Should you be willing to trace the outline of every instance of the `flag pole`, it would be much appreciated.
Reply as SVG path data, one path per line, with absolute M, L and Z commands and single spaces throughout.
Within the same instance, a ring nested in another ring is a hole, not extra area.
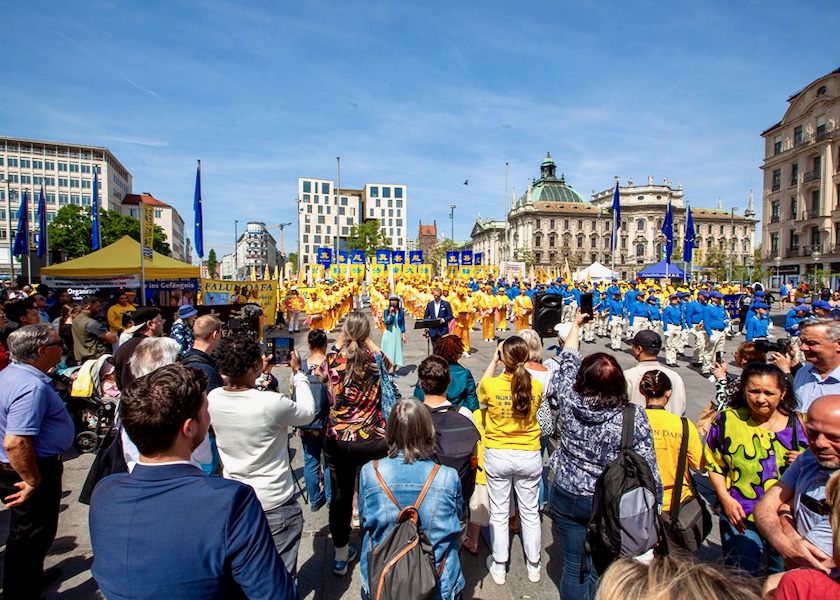
M 140 243 L 141 269 L 141 290 L 140 305 L 144 307 L 146 303 L 145 282 L 145 257 L 144 250 L 145 244 L 143 207 L 142 198 L 140 204 L 140 216 L 141 220 L 140 225 L 140 235 L 141 239 Z

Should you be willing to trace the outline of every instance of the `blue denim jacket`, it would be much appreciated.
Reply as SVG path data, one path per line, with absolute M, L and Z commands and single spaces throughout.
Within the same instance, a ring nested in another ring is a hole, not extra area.
M 441 466 L 426 495 L 420 508 L 420 524 L 433 546 L 437 566 L 445 552 L 447 557 L 434 598 L 441 600 L 452 600 L 465 585 L 458 552 L 458 538 L 461 530 L 460 519 L 463 500 L 457 471 L 449 467 Z M 359 514 L 361 527 L 364 531 L 360 567 L 363 589 L 369 593 L 368 572 L 368 554 L 372 546 L 378 545 L 387 535 L 396 523 L 399 511 L 383 490 L 376 476 L 373 461 L 362 467 L 359 486 Z M 411 464 L 405 464 L 401 453 L 395 458 L 386 458 L 378 461 L 378 471 L 402 508 L 411 504 L 416 500 L 434 464 L 431 460 L 417 461 Z

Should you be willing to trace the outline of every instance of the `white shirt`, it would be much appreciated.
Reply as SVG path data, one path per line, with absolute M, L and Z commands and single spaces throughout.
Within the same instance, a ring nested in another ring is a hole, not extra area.
M 469 419 L 472 424 L 477 427 L 474 415 L 469 409 L 461 405 L 458 410 L 459 413 Z M 445 400 L 438 405 L 433 407 L 430 405 L 426 405 L 430 408 L 441 408 L 445 407 L 452 406 L 452 402 Z
M 293 481 L 289 465 L 288 448 L 288 427 L 308 425 L 314 419 L 316 411 L 314 399 L 307 378 L 301 371 L 292 378 L 296 396 L 296 402 L 281 393 L 252 389 L 239 392 L 226 391 L 222 386 L 208 393 L 209 410 L 225 477 L 245 483 L 252 486 L 265 512 L 276 508 L 290 500 L 294 494 Z
M 434 302 L 435 316 L 439 318 L 441 303 L 440 301 L 436 301 L 438 302 Z
M 675 371 L 664 366 L 656 360 L 646 360 L 631 368 L 624 371 L 630 401 L 642 407 L 646 407 L 646 399 L 639 389 L 639 383 L 646 372 L 653 370 L 659 370 L 670 379 L 672 386 L 672 394 L 665 407 L 667 411 L 680 417 L 684 417 L 686 409 L 686 396 L 684 383 L 682 377 Z

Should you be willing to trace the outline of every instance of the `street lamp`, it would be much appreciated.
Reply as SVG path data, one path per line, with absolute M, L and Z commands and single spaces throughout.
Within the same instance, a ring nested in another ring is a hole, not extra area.
M 450 214 L 449 214 L 451 221 L 451 235 L 452 249 L 455 250 L 454 229 L 454 211 L 457 205 L 452 204 L 450 207 Z
M 238 280 L 238 220 L 236 219 L 234 220 L 235 226 L 234 255 L 234 269 L 233 280 L 236 281 Z
M 814 293 L 817 294 L 818 292 L 817 267 L 821 256 L 818 250 L 818 246 L 814 245 L 811 257 L 814 263 Z
M 9 249 L 10 280 L 10 284 L 14 283 L 13 242 L 11 231 L 11 211 L 10 184 L 11 180 L 8 178 L 3 178 L 0 182 L 5 184 L 6 188 L 6 224 L 7 242 Z
M 728 276 L 728 281 L 732 282 L 732 273 L 733 259 L 735 238 L 734 233 L 734 213 L 739 207 L 731 207 L 730 226 L 730 235 L 731 235 L 729 247 L 730 251 L 729 255 Z

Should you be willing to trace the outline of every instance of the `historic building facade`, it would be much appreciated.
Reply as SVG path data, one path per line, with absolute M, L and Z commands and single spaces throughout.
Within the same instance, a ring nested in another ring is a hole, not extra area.
M 473 251 L 482 252 L 494 263 L 508 257 L 513 260 L 530 254 L 535 264 L 544 267 L 560 267 L 568 260 L 572 271 L 598 261 L 614 268 L 624 278 L 633 277 L 640 270 L 662 259 L 665 237 L 661 230 L 668 202 L 671 201 L 674 220 L 674 261 L 681 257 L 685 232 L 686 206 L 681 183 L 676 187 L 666 178 L 662 185 L 654 184 L 651 176 L 646 184 L 636 185 L 631 178 L 625 186 L 619 186 L 619 200 L 621 208 L 621 228 L 618 251 L 613 255 L 610 249 L 614 187 L 592 194 L 589 201 L 565 183 L 565 177 L 556 178 L 556 166 L 549 153 L 540 168 L 540 178 L 530 182 L 526 193 L 516 200 L 508 216 L 506 229 L 504 221 L 477 220 L 472 231 Z M 752 259 L 755 226 L 754 211 L 751 197 L 742 216 L 730 210 L 692 207 L 696 235 L 694 265 L 701 265 L 706 252 L 714 248 L 732 254 L 734 267 L 748 264 Z
M 763 201 L 762 264 L 772 272 L 771 286 L 777 286 L 783 281 L 795 283 L 802 279 L 812 281 L 815 268 L 833 273 L 840 272 L 840 145 L 840 69 L 818 79 L 788 99 L 789 106 L 782 120 L 762 133 L 765 143 Z

